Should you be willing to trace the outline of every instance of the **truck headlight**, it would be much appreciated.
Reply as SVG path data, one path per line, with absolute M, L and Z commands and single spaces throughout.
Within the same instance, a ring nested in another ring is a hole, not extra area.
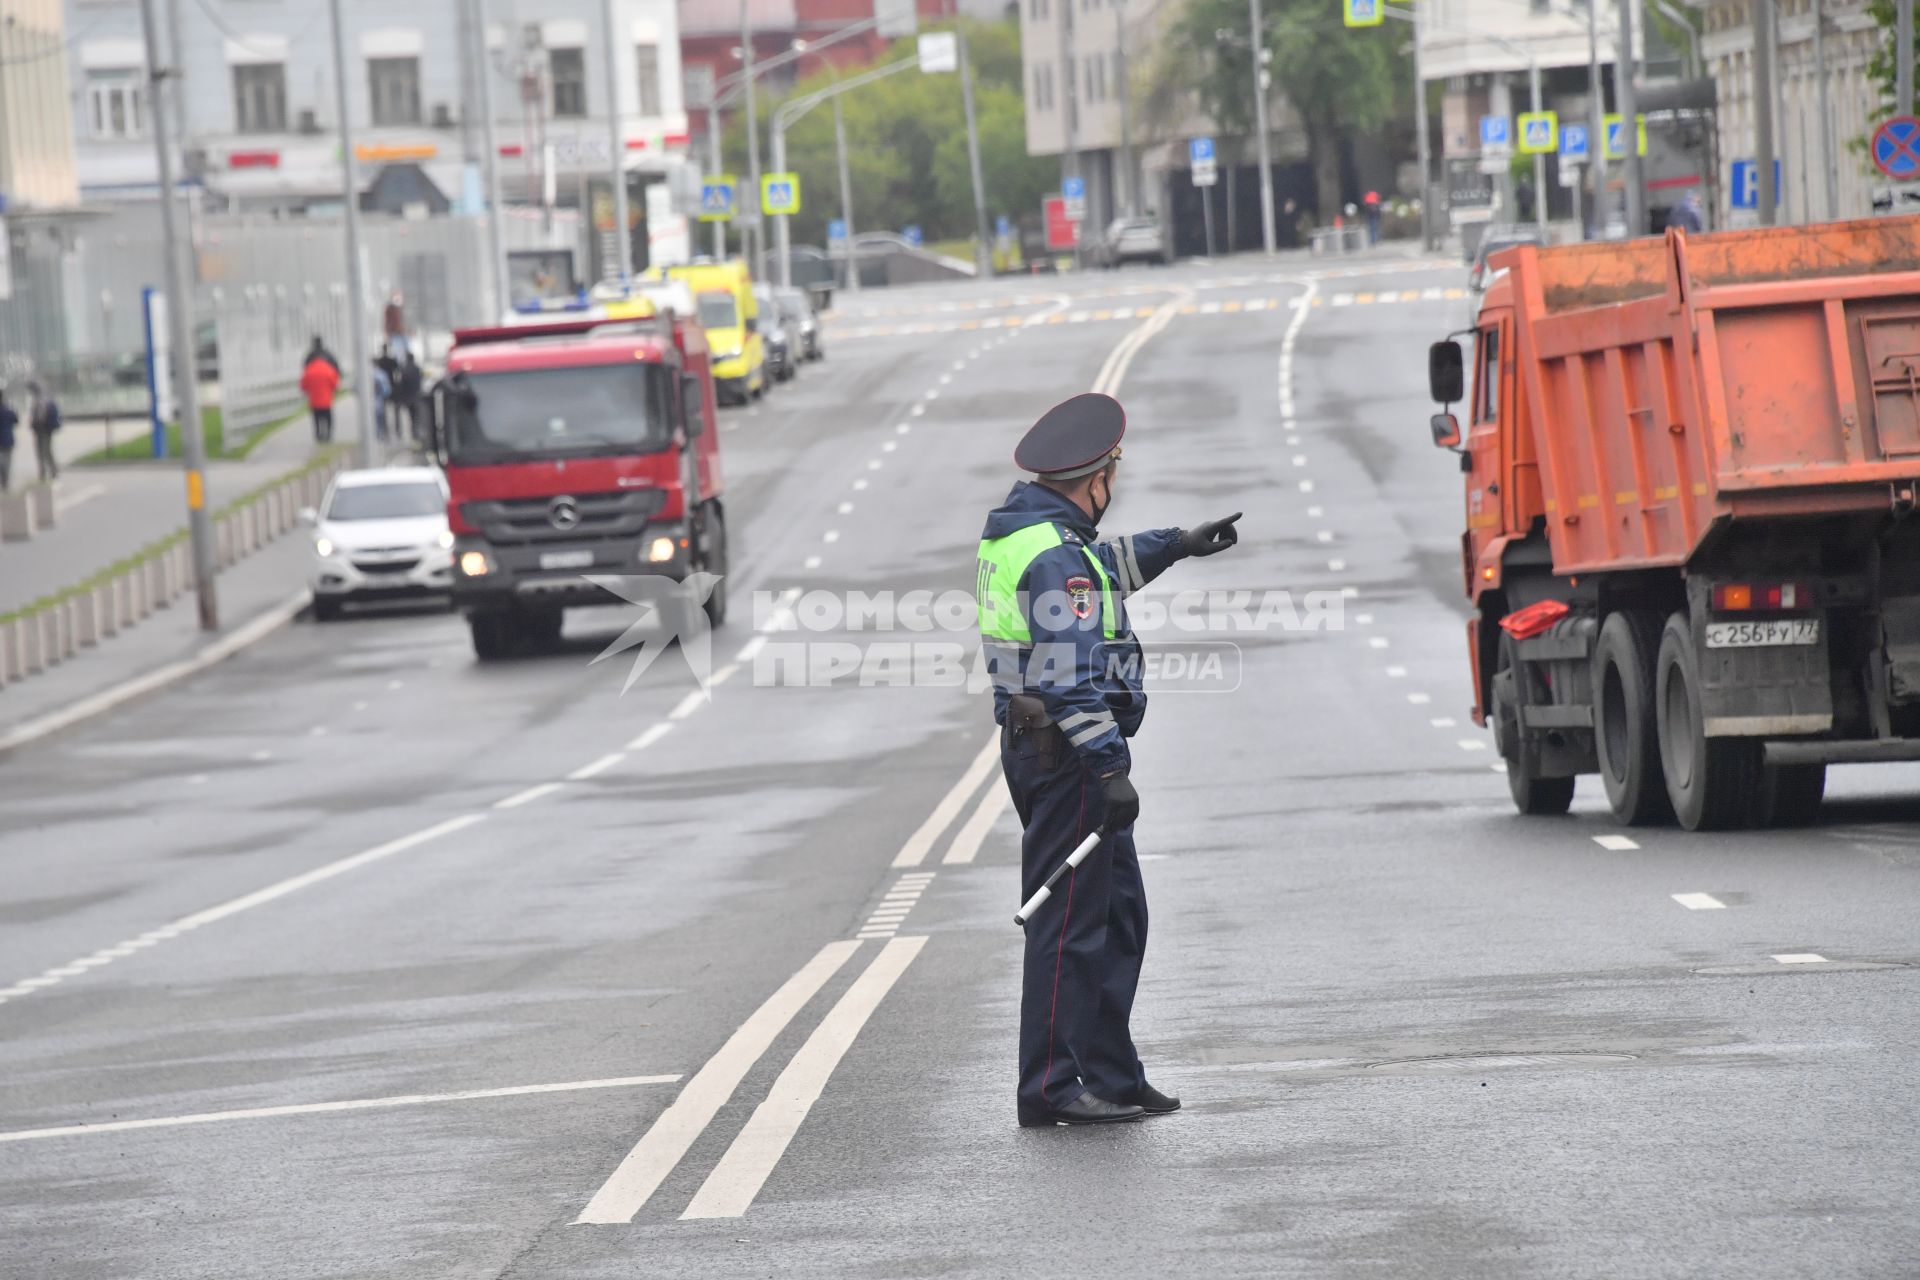
M 646 551 L 646 559 L 652 563 L 661 563 L 669 561 L 673 558 L 675 549 L 674 539 L 667 536 L 660 536 L 652 540 L 648 545 Z
M 459 557 L 459 569 L 462 575 L 473 578 L 485 576 L 490 572 L 490 563 L 485 553 L 477 550 L 469 550 Z

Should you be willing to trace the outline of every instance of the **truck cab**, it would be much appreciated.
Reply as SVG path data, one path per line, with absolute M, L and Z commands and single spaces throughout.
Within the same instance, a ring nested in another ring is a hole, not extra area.
M 727 536 L 708 340 L 697 320 L 641 302 L 596 305 L 568 315 L 544 313 L 525 322 L 456 332 L 445 378 L 434 388 L 433 438 L 449 486 L 449 523 L 454 537 L 452 601 L 467 614 L 476 653 L 483 661 L 550 647 L 557 641 L 566 607 L 616 602 L 592 577 L 659 574 L 681 582 L 696 572 L 723 576 L 703 602 L 714 626 L 724 620 Z

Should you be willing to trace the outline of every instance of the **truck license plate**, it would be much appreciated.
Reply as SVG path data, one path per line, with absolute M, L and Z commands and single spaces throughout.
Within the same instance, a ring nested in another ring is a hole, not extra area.
M 1708 648 L 1755 647 L 1818 644 L 1820 631 L 1818 618 L 1787 618 L 1781 619 L 1708 623 L 1706 629 L 1706 644 Z
M 590 550 L 543 552 L 540 557 L 540 567 L 545 570 L 558 570 L 582 568 L 591 566 L 594 560 L 594 553 Z

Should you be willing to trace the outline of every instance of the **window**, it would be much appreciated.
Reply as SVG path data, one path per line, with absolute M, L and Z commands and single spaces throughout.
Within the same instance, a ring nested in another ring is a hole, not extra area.
M 583 48 L 555 48 L 548 51 L 549 70 L 552 98 L 552 115 L 557 118 L 578 118 L 586 116 L 585 60 Z
M 377 126 L 417 125 L 421 123 L 421 104 L 419 62 L 416 56 L 369 58 L 368 65 L 372 104 L 372 123 Z
M 86 86 L 91 137 L 104 140 L 139 139 L 146 137 L 142 73 L 138 68 L 88 70 Z
M 715 78 L 713 68 L 708 64 L 687 65 L 683 72 L 683 92 L 686 105 L 695 108 L 711 107 L 715 92 Z
M 233 71 L 236 131 L 242 134 L 283 133 L 287 128 L 285 64 L 269 63 L 265 64 L 234 66 Z
M 662 114 L 658 45 L 648 43 L 636 45 L 635 50 L 639 114 L 648 117 L 656 117 Z
M 373 520 L 439 516 L 446 512 L 446 497 L 438 484 L 431 481 L 407 481 L 337 486 L 324 516 L 329 521 Z
M 1498 419 L 1499 396 L 1499 329 L 1482 330 L 1479 336 L 1478 355 L 1480 366 L 1476 381 L 1476 396 L 1479 405 L 1473 421 L 1481 423 L 1494 422 Z

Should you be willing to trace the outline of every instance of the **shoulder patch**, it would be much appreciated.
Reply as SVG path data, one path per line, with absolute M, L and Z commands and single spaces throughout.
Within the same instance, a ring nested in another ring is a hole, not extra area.
M 1092 598 L 1093 584 L 1089 577 L 1076 576 L 1067 579 L 1065 586 L 1073 613 L 1078 618 L 1084 620 L 1092 616 L 1093 602 Z
M 1067 528 L 1061 528 L 1061 538 L 1064 543 L 1072 545 L 1084 545 L 1083 541 L 1073 529 Z

